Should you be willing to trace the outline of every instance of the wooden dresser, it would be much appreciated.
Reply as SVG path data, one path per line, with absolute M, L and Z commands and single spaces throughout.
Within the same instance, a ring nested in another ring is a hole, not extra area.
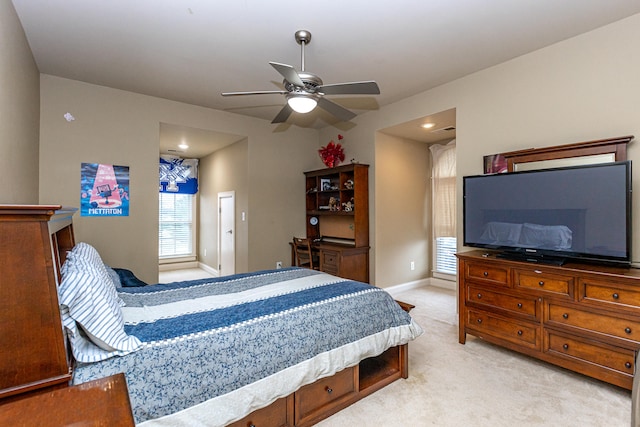
M 74 238 L 71 218 L 75 210 L 62 208 L 58 205 L 35 206 L 31 205 L 0 205 L 0 341 L 2 345 L 0 352 L 0 402 L 34 393 L 67 386 L 71 376 L 70 368 L 58 303 L 57 288 L 60 279 L 60 268 L 65 259 L 66 250 L 71 250 L 74 244 Z
M 458 253 L 459 309 L 459 342 L 464 345 L 467 333 L 493 343 L 630 390 L 635 369 L 635 357 L 640 345 L 640 270 L 573 263 L 555 266 L 499 259 L 483 250 Z

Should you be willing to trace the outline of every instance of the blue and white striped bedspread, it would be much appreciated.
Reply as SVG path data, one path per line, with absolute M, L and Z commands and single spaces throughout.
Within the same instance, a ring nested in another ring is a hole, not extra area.
M 207 425 L 224 425 L 293 392 L 301 386 L 355 364 L 361 359 L 378 354 L 391 346 L 404 344 L 423 332 L 388 294 L 379 288 L 306 269 L 288 268 L 218 278 L 134 288 L 122 288 L 119 294 L 126 304 L 123 310 L 126 332 L 139 338 L 144 346 L 137 352 L 91 364 L 79 364 L 74 372 L 74 384 L 121 372 L 125 372 L 136 423 L 163 417 L 212 399 L 214 404 L 207 412 Z M 245 398 L 252 393 L 255 382 L 266 382 L 275 395 Z M 313 373 L 295 371 L 297 366 L 307 366 L 312 361 Z M 168 417 L 166 425 L 175 425 L 179 422 Z M 349 349 L 347 357 L 333 357 L 344 352 Z M 366 341 L 374 339 L 373 346 Z

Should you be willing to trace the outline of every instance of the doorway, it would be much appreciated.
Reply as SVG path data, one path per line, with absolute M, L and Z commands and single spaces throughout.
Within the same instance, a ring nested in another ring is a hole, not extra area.
M 219 276 L 223 276 L 235 274 L 235 192 L 232 191 L 218 193 L 218 254 L 219 259 L 218 266 L 218 270 Z

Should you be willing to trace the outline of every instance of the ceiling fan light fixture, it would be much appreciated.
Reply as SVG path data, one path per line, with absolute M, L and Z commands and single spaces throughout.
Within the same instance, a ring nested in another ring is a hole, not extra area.
M 314 97 L 306 95 L 300 95 L 292 94 L 287 97 L 287 101 L 290 107 L 296 112 L 304 114 L 312 111 L 317 105 L 317 101 Z

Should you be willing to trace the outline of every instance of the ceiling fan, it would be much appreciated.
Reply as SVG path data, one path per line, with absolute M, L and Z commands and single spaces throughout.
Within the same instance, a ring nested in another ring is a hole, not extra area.
M 357 115 L 353 112 L 325 98 L 324 95 L 370 95 L 381 94 L 376 81 L 365 81 L 324 85 L 320 77 L 305 70 L 305 60 L 304 49 L 311 39 L 311 32 L 304 30 L 300 30 L 295 33 L 295 39 L 301 46 L 301 70 L 297 71 L 290 65 L 273 62 L 269 62 L 284 78 L 283 83 L 285 90 L 237 92 L 223 92 L 222 96 L 254 95 L 271 94 L 283 94 L 287 100 L 287 103 L 271 122 L 275 124 L 285 122 L 293 111 L 300 113 L 307 113 L 311 111 L 318 105 L 342 121 L 349 121 Z

